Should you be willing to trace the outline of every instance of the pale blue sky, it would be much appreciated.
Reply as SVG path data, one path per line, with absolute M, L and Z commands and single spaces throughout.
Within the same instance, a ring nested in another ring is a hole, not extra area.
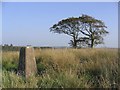
M 2 43 L 2 3 L 0 1 L 0 46 Z
M 5 43 L 10 44 L 12 43 L 14 45 L 27 45 L 29 44 L 35 46 L 69 46 L 69 40 L 72 38 L 68 36 L 63 34 L 57 34 L 49 32 L 49 28 L 54 24 L 63 19 L 70 17 L 78 17 L 82 15 L 82 14 L 86 14 L 94 17 L 98 19 L 103 20 L 108 28 L 107 29 L 109 32 L 109 36 L 108 34 L 105 38 L 105 44 L 103 45 L 98 46 L 101 47 L 117 47 L 118 45 L 118 7 L 117 2 L 108 2 L 104 3 L 96 2 L 86 2 L 66 3 L 68 2 L 60 3 L 61 2 L 57 3 L 50 2 L 45 3 L 39 2 L 33 3 L 35 2 L 22 2 L 24 3 L 17 2 L 19 3 L 12 2 L 6 3 L 8 2 L 4 2 L 2 5 L 2 43 L 5 44 Z

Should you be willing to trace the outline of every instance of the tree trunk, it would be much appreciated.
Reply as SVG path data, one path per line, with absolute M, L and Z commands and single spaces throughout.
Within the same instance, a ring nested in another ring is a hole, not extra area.
M 94 48 L 94 35 L 92 33 L 91 38 L 91 48 Z
M 90 34 L 91 43 L 90 47 L 93 48 L 94 46 L 94 34 L 93 33 L 91 24 L 90 23 L 90 28 L 91 36 Z
M 75 36 L 73 38 L 73 47 L 76 48 L 77 48 L 77 42 Z
M 94 39 L 91 39 L 91 48 L 94 48 Z

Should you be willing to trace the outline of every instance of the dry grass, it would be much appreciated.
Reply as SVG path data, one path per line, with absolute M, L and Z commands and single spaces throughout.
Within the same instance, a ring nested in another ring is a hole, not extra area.
M 36 49 L 35 51 L 35 55 L 39 73 L 38 73 L 36 77 L 31 77 L 31 79 L 29 81 L 25 82 L 23 77 L 18 76 L 13 72 L 11 71 L 16 71 L 17 66 L 18 62 L 19 52 L 3 52 L 3 69 L 4 67 L 3 74 L 3 87 L 40 87 L 44 88 L 49 87 L 67 87 L 65 88 L 71 87 L 76 88 L 74 87 L 84 88 L 88 88 L 92 87 L 94 88 L 98 87 L 107 88 L 116 87 L 118 86 L 118 82 L 117 82 L 119 77 L 118 76 L 118 53 L 117 49 Z M 9 80 L 7 81 L 6 82 L 6 77 Z M 10 81 L 11 79 L 15 81 L 11 81 Z M 11 82 L 12 82 L 12 84 L 10 83 Z

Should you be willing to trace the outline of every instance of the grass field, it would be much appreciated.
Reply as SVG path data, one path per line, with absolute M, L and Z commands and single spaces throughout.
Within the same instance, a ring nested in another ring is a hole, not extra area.
M 19 52 L 15 51 L 11 51 L 5 52 L 2 53 L 2 63 L 3 67 L 2 76 L 2 83 L 3 83 L 2 87 L 5 88 L 18 88 L 16 87 L 23 88 L 58 88 L 56 87 L 61 88 L 113 88 L 118 87 L 118 79 L 120 79 L 120 78 L 118 75 L 118 53 L 117 49 L 35 49 L 35 54 L 37 65 L 38 70 L 38 74 L 35 76 L 30 77 L 26 82 L 25 79 L 25 78 L 16 74 L 17 70 L 18 63 L 19 57 Z

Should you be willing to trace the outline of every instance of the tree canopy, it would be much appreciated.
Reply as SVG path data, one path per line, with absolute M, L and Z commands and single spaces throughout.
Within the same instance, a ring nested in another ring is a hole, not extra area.
M 81 38 L 88 41 L 85 43 L 90 47 L 92 48 L 96 45 L 105 43 L 103 41 L 103 35 L 104 37 L 107 33 L 108 35 L 108 31 L 106 31 L 106 27 L 107 28 L 102 20 L 99 20 L 87 15 L 81 15 L 83 16 L 79 17 L 79 19 L 81 23 L 81 27 L 80 32 L 85 35 L 85 38 Z
M 103 42 L 103 35 L 104 37 L 107 33 L 108 35 L 108 31 L 104 30 L 107 28 L 102 20 L 99 20 L 87 15 L 85 15 L 83 14 L 82 16 L 78 17 L 73 17 L 65 19 L 64 19 L 60 21 L 56 24 L 54 24 L 51 28 L 50 26 L 50 31 L 55 33 L 64 34 L 68 35 L 72 37 L 72 40 L 70 40 L 70 45 L 75 48 L 84 46 L 93 48 L 95 46 L 99 44 L 102 44 Z
M 72 37 L 71 43 L 73 43 L 71 45 L 76 48 L 77 46 L 77 40 L 80 38 L 78 37 L 80 33 L 78 27 L 79 29 L 79 22 L 78 24 L 79 18 L 75 18 L 73 17 L 71 18 L 65 19 L 61 21 L 60 21 L 56 24 L 55 24 L 50 28 L 50 32 L 51 30 L 52 32 L 61 34 L 62 33 L 66 34 Z

